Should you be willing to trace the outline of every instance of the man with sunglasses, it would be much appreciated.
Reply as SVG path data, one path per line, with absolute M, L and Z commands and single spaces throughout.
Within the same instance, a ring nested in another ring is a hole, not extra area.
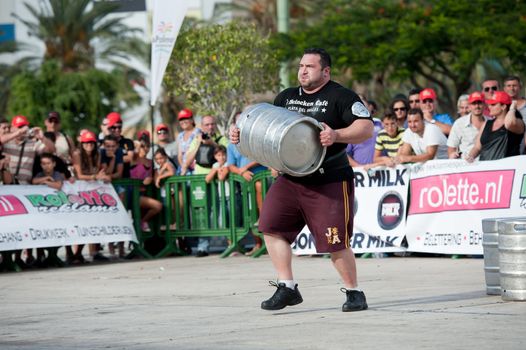
M 421 91 L 419 95 L 420 103 L 420 108 L 423 112 L 424 120 L 429 123 L 434 124 L 439 127 L 443 134 L 447 136 L 449 135 L 451 128 L 453 124 L 453 119 L 447 114 L 437 114 L 435 108 L 436 106 L 437 96 L 434 90 L 430 88 L 426 88 Z
M 121 148 L 123 153 L 123 159 L 124 165 L 122 177 L 126 179 L 126 178 L 130 178 L 130 165 L 132 161 L 134 156 L 135 150 L 134 142 L 130 139 L 123 137 L 122 132 L 123 122 L 120 113 L 116 112 L 111 112 L 106 116 L 108 129 L 113 136 L 118 140 L 119 148 Z
M 178 149 L 176 141 L 172 141 L 169 128 L 165 123 L 160 123 L 155 128 L 157 136 L 157 143 L 158 144 L 154 145 L 155 150 L 159 147 L 163 148 L 170 159 L 178 168 L 179 166 L 177 161 Z M 150 159 L 151 155 L 156 151 L 148 153 L 148 159 Z
M 484 93 L 485 100 L 487 101 L 493 99 L 493 94 L 494 96 L 495 91 L 500 90 L 500 86 L 498 81 L 492 78 L 491 78 L 484 80 L 481 85 L 482 92 Z M 484 111 L 484 116 L 489 117 L 490 117 L 490 112 L 489 107 L 490 106 L 486 105 Z
M 72 159 L 75 148 L 73 141 L 70 137 L 61 131 L 61 117 L 59 112 L 54 111 L 50 111 L 45 121 L 46 131 L 55 135 L 55 140 L 54 142 L 56 151 L 55 155 L 62 159 L 71 171 L 73 170 Z

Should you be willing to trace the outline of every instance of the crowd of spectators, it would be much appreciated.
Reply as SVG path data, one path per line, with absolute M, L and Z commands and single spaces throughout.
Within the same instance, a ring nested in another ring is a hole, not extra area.
M 254 175 L 267 169 L 242 155 L 219 130 L 215 116 L 206 115 L 201 118 L 200 128 L 196 126 L 193 112 L 185 107 L 177 115 L 178 133 L 164 122 L 156 125 L 154 138 L 147 129 L 138 131 L 134 140 L 123 137 L 123 120 L 118 112 L 109 113 L 100 123 L 100 133 L 85 129 L 73 137 L 61 131 L 61 115 L 53 110 L 46 117 L 43 128 L 31 125 L 27 117 L 19 115 L 9 120 L 0 118 L 0 180 L 2 184 L 45 185 L 58 190 L 65 181 L 101 181 L 109 183 L 116 179 L 131 178 L 143 181 L 140 192 L 141 228 L 145 233 L 151 231 L 151 221 L 162 212 L 167 196 L 163 187 L 163 180 L 173 176 L 206 175 L 206 181 L 225 181 L 232 172 L 251 182 Z M 380 119 L 376 118 L 380 107 L 373 101 L 368 101 L 365 96 L 360 96 L 370 111 L 375 125 L 374 137 L 357 145 L 347 145 L 348 162 L 354 167 L 375 168 L 438 159 L 493 160 L 523 154 L 526 113 L 526 100 L 521 96 L 522 86 L 520 78 L 512 76 L 504 80 L 502 91 L 498 80 L 490 79 L 483 81 L 480 90 L 459 96 L 456 115 L 437 112 L 438 96 L 432 88 L 410 90 L 407 95 L 397 94 L 384 109 Z M 125 242 L 108 243 L 109 256 L 103 255 L 101 244 L 89 244 L 88 261 L 102 261 L 125 258 Z M 30 265 L 45 266 L 45 249 L 37 249 L 35 258 L 30 248 L 22 259 L 22 251 L 13 252 L 15 261 L 22 267 Z M 82 245 L 66 247 L 66 259 L 69 264 L 86 263 Z M 209 255 L 209 238 L 199 238 L 195 252 L 198 257 Z M 254 182 L 257 210 L 261 209 L 263 198 L 261 181 Z M 217 195 L 239 199 L 236 190 L 224 186 L 225 192 Z M 126 186 L 116 186 L 116 191 L 123 202 L 128 200 Z M 261 238 L 254 236 L 254 248 L 245 254 L 252 255 L 262 246 Z M 153 196 L 146 189 L 151 185 L 160 190 L 160 197 Z M 186 241 L 182 240 L 177 243 L 187 252 L 191 252 Z M 180 203 L 184 203 L 183 192 L 177 194 Z M 168 225 L 175 231 L 177 225 L 174 221 Z

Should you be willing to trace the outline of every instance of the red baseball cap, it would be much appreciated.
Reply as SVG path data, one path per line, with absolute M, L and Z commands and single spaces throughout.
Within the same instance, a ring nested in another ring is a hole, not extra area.
M 80 142 L 83 143 L 93 142 L 97 142 L 96 134 L 90 131 L 86 131 L 80 134 Z
M 169 130 L 169 128 L 166 124 L 162 123 L 157 125 L 155 131 L 156 129 L 156 133 L 157 132 L 164 129 L 165 130 Z
M 148 140 L 151 138 L 151 135 L 149 131 L 147 130 L 139 130 L 137 133 L 137 139 L 140 140 L 145 136 L 149 139 Z
M 107 125 L 108 127 L 112 127 L 114 125 L 119 123 L 122 124 L 121 114 L 117 112 L 110 112 L 106 117 L 107 121 L 108 121 Z
M 485 102 L 485 97 L 483 93 L 476 91 L 469 95 L 468 101 L 469 103 L 480 102 Z
M 22 115 L 16 115 L 12 120 L 11 125 L 14 127 L 20 128 L 21 127 L 30 125 L 26 117 Z
M 193 114 L 191 110 L 189 109 L 182 109 L 178 114 L 178 120 L 188 119 L 193 117 Z
M 424 89 L 420 92 L 419 97 L 420 101 L 424 101 L 425 99 L 429 99 L 436 100 L 436 95 L 435 91 L 431 88 L 428 88 Z
M 486 100 L 487 105 L 491 105 L 499 103 L 509 105 L 511 105 L 512 101 L 511 97 L 505 92 L 503 91 L 495 91 L 493 95 L 493 98 L 491 99 Z

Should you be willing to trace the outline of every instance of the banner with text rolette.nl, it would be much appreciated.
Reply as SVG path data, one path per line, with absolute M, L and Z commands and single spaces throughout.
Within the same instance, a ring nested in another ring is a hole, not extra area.
M 113 242 L 122 241 L 137 241 L 136 235 L 132 221 L 111 184 L 96 182 L 77 181 L 73 184 L 66 182 L 60 191 L 41 185 L 36 186 L 20 185 L 0 186 L 0 251 L 28 248 L 48 247 L 78 244 Z
M 469 163 L 462 160 L 437 160 L 390 169 L 384 169 L 371 176 L 361 169 L 355 169 L 355 205 L 354 236 L 352 240 L 353 251 L 357 253 L 405 251 L 447 254 L 482 254 L 482 219 L 526 217 L 526 156 L 517 156 L 500 160 Z M 316 254 L 313 238 L 305 227 L 293 245 L 295 254 Z M 406 243 L 400 244 L 405 237 Z M 380 182 L 374 176 L 379 176 Z

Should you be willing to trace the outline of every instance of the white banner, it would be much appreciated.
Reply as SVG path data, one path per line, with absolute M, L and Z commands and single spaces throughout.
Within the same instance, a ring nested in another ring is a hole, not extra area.
M 354 216 L 353 236 L 351 246 L 355 253 L 372 252 L 397 252 L 406 250 L 402 243 L 405 233 L 405 221 L 407 202 L 407 193 L 409 181 L 409 170 L 405 167 L 399 166 L 395 168 L 380 168 L 373 170 L 365 171 L 361 168 L 355 168 L 355 190 L 353 210 Z M 314 245 L 314 238 L 306 226 L 298 236 L 293 246 L 294 253 L 299 255 L 308 254 L 317 254 Z
M 151 69 L 150 104 L 154 106 L 160 91 L 164 74 L 180 29 L 187 11 L 188 5 L 186 1 L 176 0 L 153 0 L 152 40 L 151 51 Z
M 357 253 L 406 251 L 446 254 L 458 254 L 479 255 L 483 253 L 482 244 L 482 219 L 526 217 L 526 156 L 518 156 L 495 161 L 468 163 L 462 160 L 435 160 L 394 169 L 384 169 L 370 175 L 359 168 L 355 170 L 355 206 L 354 231 L 352 243 L 353 251 Z M 314 240 L 306 226 L 292 246 L 295 254 L 316 254 Z M 405 236 L 406 242 L 401 244 Z
M 132 221 L 111 184 L 106 184 L 95 182 L 76 181 L 75 183 L 64 182 L 63 188 L 59 191 L 43 185 L 0 185 L 0 251 L 12 250 L 28 248 L 49 247 L 77 244 L 98 243 L 125 241 L 137 241 Z
M 482 254 L 482 219 L 487 218 L 520 217 L 526 217 L 526 184 L 525 180 L 526 166 L 524 155 L 493 161 L 486 161 L 469 164 L 462 160 L 437 160 L 414 166 L 411 170 L 409 215 L 407 221 L 407 240 L 411 251 L 453 254 Z

